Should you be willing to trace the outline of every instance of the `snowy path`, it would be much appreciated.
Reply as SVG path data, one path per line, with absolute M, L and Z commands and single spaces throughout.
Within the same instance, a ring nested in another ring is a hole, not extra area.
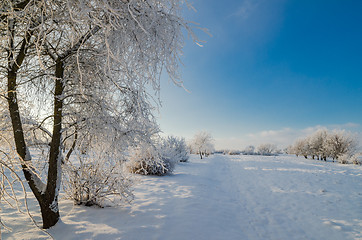
M 289 161 L 280 157 L 264 157 L 256 160 L 254 156 L 243 156 L 241 160 L 236 156 L 229 166 L 240 197 L 240 201 L 244 207 L 242 214 L 244 218 L 240 227 L 247 235 L 247 239 L 362 239 L 362 222 L 362 177 L 360 169 L 356 171 L 336 164 L 317 162 L 309 160 L 297 159 L 301 162 Z
M 50 231 L 56 239 L 196 239 L 286 239 L 362 239 L 362 167 L 327 163 L 286 156 L 272 157 L 248 156 L 230 156 L 216 155 L 202 160 L 193 155 L 189 163 L 180 164 L 173 175 L 162 177 L 139 176 L 143 183 L 136 186 L 135 193 L 136 198 L 132 205 L 120 208 L 97 209 L 74 206 L 68 201 L 62 201 L 61 206 L 62 222 Z M 40 239 L 43 234 L 31 229 L 20 228 L 24 223 L 20 221 L 12 234 L 4 235 L 6 239 Z

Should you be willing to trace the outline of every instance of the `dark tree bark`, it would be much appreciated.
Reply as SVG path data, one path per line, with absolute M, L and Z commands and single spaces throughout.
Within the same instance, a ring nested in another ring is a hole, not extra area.
M 27 50 L 33 32 L 27 31 L 19 49 L 17 52 L 13 41 L 15 33 L 15 22 L 9 22 L 9 43 L 8 58 L 7 89 L 8 87 L 7 97 L 9 110 L 13 131 L 16 150 L 22 162 L 22 169 L 25 177 L 40 206 L 43 222 L 43 228 L 49 228 L 55 225 L 59 219 L 59 213 L 57 199 L 57 192 L 59 187 L 57 183 L 58 175 L 56 162 L 54 161 L 55 157 L 49 159 L 49 170 L 47 186 L 44 192 L 39 187 L 39 181 L 35 182 L 37 177 L 34 170 L 31 166 L 31 156 L 25 140 L 19 107 L 17 93 L 17 73 L 21 66 L 26 56 Z M 55 148 L 59 150 L 60 143 L 55 138 L 61 138 L 57 134 L 53 141 L 53 149 Z M 57 114 L 57 121 L 61 112 L 61 108 L 59 104 L 53 109 L 60 109 L 60 114 Z M 62 84 L 60 88 L 58 85 L 58 92 L 63 90 Z M 62 74 L 63 65 L 61 65 L 59 72 Z M 58 126 L 61 127 L 61 120 Z M 58 99 L 56 95 L 54 99 Z M 60 134 L 60 129 L 58 130 Z M 60 155 L 55 152 L 55 154 Z
M 51 206 L 51 212 L 47 211 L 47 216 L 43 216 L 43 227 L 48 228 L 55 225 L 59 219 L 58 202 L 58 194 L 60 186 L 61 170 L 62 155 L 61 148 L 61 140 L 62 120 L 63 98 L 64 86 L 63 81 L 64 69 L 64 65 L 62 60 L 58 60 L 56 63 L 55 75 L 56 79 L 55 81 L 54 102 L 54 115 L 53 132 L 51 144 L 50 149 L 49 161 L 48 178 L 46 189 L 47 196 L 45 200 L 48 206 Z M 48 215 L 48 214 L 52 215 L 50 218 Z M 49 218 L 44 219 L 44 217 L 49 217 Z
M 66 59 L 76 53 L 83 44 L 96 33 L 100 30 L 100 26 L 95 26 L 79 38 L 78 42 L 67 49 L 60 55 L 57 54 L 57 49 L 52 49 L 54 54 L 48 52 L 48 54 L 53 60 L 55 64 L 55 81 L 54 98 L 53 121 L 53 130 L 49 153 L 48 166 L 48 173 L 46 185 L 37 177 L 34 170 L 31 166 L 31 156 L 25 140 L 24 133 L 18 101 L 17 82 L 17 74 L 27 54 L 31 39 L 33 34 L 32 30 L 25 31 L 21 30 L 21 34 L 24 34 L 23 39 L 18 46 L 14 41 L 16 34 L 17 26 L 14 18 L 8 18 L 8 14 L 0 14 L 0 19 L 7 22 L 8 45 L 7 47 L 8 51 L 7 60 L 8 64 L 7 81 L 7 98 L 10 116 L 12 124 L 16 150 L 21 160 L 22 169 L 25 177 L 40 206 L 43 222 L 43 228 L 47 229 L 55 225 L 58 221 L 60 217 L 58 207 L 58 195 L 61 181 L 62 143 L 62 117 L 64 97 L 64 66 Z M 23 0 L 13 6 L 13 11 L 22 11 L 31 1 L 27 0 Z M 34 20 L 33 25 L 28 29 L 34 29 L 38 23 Z M 45 40 L 42 44 L 47 44 Z M 69 159 L 70 154 L 66 155 Z

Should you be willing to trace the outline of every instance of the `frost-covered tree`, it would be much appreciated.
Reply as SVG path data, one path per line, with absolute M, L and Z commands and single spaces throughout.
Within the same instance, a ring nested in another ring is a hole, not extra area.
M 302 155 L 303 156 L 306 158 L 308 158 L 308 155 L 310 151 L 310 148 L 308 139 L 300 139 L 296 141 L 293 147 L 292 153 L 296 154 L 296 156 Z
M 155 129 L 150 108 L 149 89 L 159 91 L 159 80 L 162 70 L 166 71 L 173 81 L 180 85 L 177 69 L 182 46 L 182 29 L 186 29 L 196 41 L 189 24 L 181 17 L 182 0 L 91 0 L 5 0 L 0 2 L 0 96 L 6 100 L 8 105 L 8 114 L 18 158 L 25 177 L 40 206 L 44 229 L 53 226 L 59 220 L 58 195 L 61 182 L 61 163 L 67 160 L 77 147 L 91 147 L 97 143 L 97 136 L 111 132 L 108 140 L 117 143 L 125 143 L 118 148 L 126 148 L 127 142 L 139 140 Z M 44 178 L 36 172 L 32 159 L 30 143 L 27 137 L 27 128 L 42 133 L 47 166 Z M 67 150 L 67 155 L 63 157 L 63 150 Z
M 277 149 L 276 145 L 272 144 L 262 144 L 258 146 L 257 151 L 258 154 L 266 156 L 276 155 L 277 153 Z
M 207 156 L 213 152 L 214 150 L 214 146 L 213 141 L 214 141 L 210 133 L 203 131 L 196 133 L 192 140 L 190 144 L 191 145 L 191 149 L 195 152 L 193 153 L 199 154 L 201 159 L 202 159 L 203 156 Z
M 350 134 L 346 133 L 346 132 L 341 130 L 339 131 L 335 130 L 329 134 L 328 135 L 326 142 L 326 147 L 328 150 L 333 160 L 337 159 L 338 160 L 340 156 L 345 155 L 351 155 L 354 151 L 357 145 L 357 142 L 355 138 Z
M 296 141 L 292 148 L 292 153 L 297 155 L 302 155 L 306 158 L 311 155 L 313 159 L 316 155 L 318 159 L 326 161 L 328 157 L 329 158 L 336 159 L 338 160 L 340 156 L 343 156 L 343 159 L 353 156 L 355 150 L 357 145 L 357 141 L 355 137 L 348 133 L 342 130 L 326 131 L 328 130 L 319 130 L 303 139 Z M 342 162 L 346 162 L 344 159 Z
M 320 129 L 322 130 L 318 130 L 308 138 L 309 142 L 310 150 L 310 155 L 311 153 L 313 160 L 316 156 L 318 160 L 321 159 L 321 160 L 325 159 L 328 154 L 327 155 L 326 148 L 326 143 L 328 132 L 324 129 Z

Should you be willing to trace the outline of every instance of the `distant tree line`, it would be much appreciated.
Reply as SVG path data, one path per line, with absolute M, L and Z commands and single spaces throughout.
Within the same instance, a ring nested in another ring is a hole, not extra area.
M 275 156 L 281 153 L 282 151 L 274 144 L 267 143 L 265 144 L 261 144 L 257 147 L 250 145 L 245 148 L 242 151 L 238 150 L 230 150 L 224 149 L 226 150 L 220 150 L 216 152 L 219 153 L 231 155 L 256 155 L 271 156 Z
M 342 163 L 346 163 L 350 160 L 355 163 L 357 163 L 357 157 L 354 155 L 358 144 L 357 139 L 350 134 L 342 130 L 329 131 L 322 129 L 317 131 L 311 135 L 305 138 L 297 140 L 294 144 L 288 148 L 287 152 L 291 154 L 295 154 L 298 156 L 304 156 L 307 160 L 308 156 L 314 159 L 327 161 L 328 158 L 332 159 L 333 162 L 338 161 Z

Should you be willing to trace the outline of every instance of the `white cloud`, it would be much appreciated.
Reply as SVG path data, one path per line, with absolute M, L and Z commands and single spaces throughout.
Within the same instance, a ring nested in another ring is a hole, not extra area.
M 282 128 L 284 129 L 276 130 L 271 130 L 263 131 L 256 133 L 252 133 L 247 135 L 251 142 L 255 143 L 255 145 L 258 145 L 264 143 L 270 143 L 275 144 L 280 147 L 285 147 L 295 141 L 295 139 L 299 137 L 301 135 L 305 135 L 305 133 L 301 133 L 300 131 L 290 128 Z

